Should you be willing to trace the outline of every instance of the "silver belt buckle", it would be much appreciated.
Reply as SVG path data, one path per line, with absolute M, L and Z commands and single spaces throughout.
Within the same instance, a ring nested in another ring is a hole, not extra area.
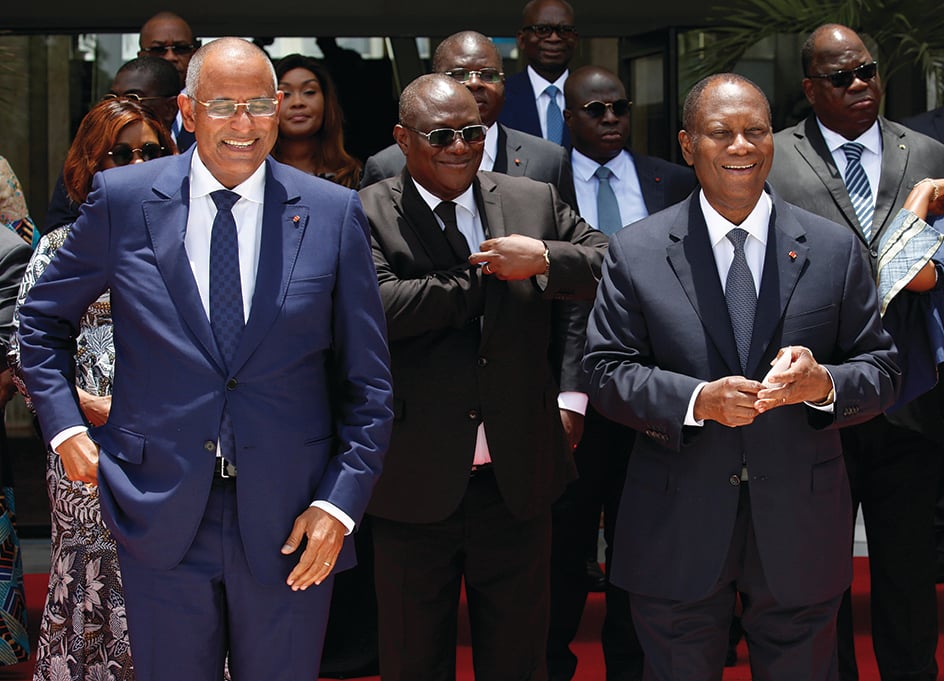
M 237 473 L 236 467 L 222 456 L 217 456 L 218 472 L 222 479 L 228 479 L 235 478 Z

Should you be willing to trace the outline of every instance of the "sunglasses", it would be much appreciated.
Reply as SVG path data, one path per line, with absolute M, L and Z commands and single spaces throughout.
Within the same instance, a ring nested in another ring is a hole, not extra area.
M 244 102 L 222 99 L 211 100 L 207 102 L 193 99 L 198 103 L 206 107 L 209 118 L 222 119 L 229 118 L 235 115 L 240 107 L 245 107 L 248 114 L 254 117 L 271 117 L 278 111 L 278 98 L 255 98 Z
M 521 28 L 522 31 L 529 31 L 535 34 L 540 39 L 549 38 L 552 33 L 556 33 L 560 38 L 569 38 L 575 36 L 577 32 L 575 25 L 555 24 L 532 24 Z
M 447 147 L 453 144 L 456 139 L 461 136 L 462 140 L 467 144 L 476 144 L 484 142 L 487 131 L 487 127 L 483 125 L 470 125 L 458 130 L 446 128 L 435 129 L 427 133 L 404 124 L 400 123 L 401 126 L 418 134 L 426 138 L 429 144 L 434 147 Z
M 157 45 L 149 47 L 142 47 L 141 51 L 153 57 L 162 58 L 166 51 L 170 50 L 176 55 L 181 56 L 191 54 L 200 47 L 199 43 L 190 44 L 186 43 L 172 43 L 174 44 Z
M 826 74 L 812 74 L 807 77 L 814 79 L 828 79 L 833 87 L 840 88 L 846 88 L 850 86 L 856 78 L 864 82 L 873 79 L 877 73 L 877 60 L 870 63 L 864 64 L 850 70 L 842 70 Z
M 580 107 L 593 118 L 602 118 L 609 109 L 616 117 L 625 116 L 629 112 L 632 102 L 626 99 L 620 99 L 610 102 L 605 102 L 597 100 L 593 100 L 586 103 Z
M 107 153 L 117 166 L 124 166 L 130 164 L 133 160 L 136 153 L 140 155 L 140 158 L 144 161 L 149 161 L 163 156 L 166 149 L 157 143 L 150 142 L 143 144 L 141 148 L 132 148 L 128 143 L 118 143 Z
M 146 97 L 133 93 L 120 94 L 108 93 L 103 96 L 101 101 L 109 101 L 113 100 L 126 101 L 132 101 L 140 104 L 154 100 L 166 100 L 177 95 L 157 96 Z
M 480 70 L 458 69 L 452 69 L 444 72 L 444 74 L 463 84 L 469 82 L 473 77 L 477 77 L 483 83 L 495 84 L 501 82 L 504 78 L 504 73 L 496 69 L 487 68 Z

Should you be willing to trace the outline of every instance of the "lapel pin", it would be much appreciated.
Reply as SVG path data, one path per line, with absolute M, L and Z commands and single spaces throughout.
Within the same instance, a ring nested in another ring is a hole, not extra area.
M 292 218 L 292 222 L 297 225 L 298 224 L 300 220 L 300 216 L 298 215 L 294 215 Z
M 900 150 L 906 150 L 906 145 L 902 144 L 899 145 Z
M 791 261 L 795 261 L 797 257 L 797 253 L 796 252 L 791 250 L 788 254 L 788 255 L 791 260 Z
M 656 176 L 654 179 L 654 180 L 656 183 L 660 183 L 661 181 L 661 177 Z
M 514 164 L 517 166 L 521 166 L 521 162 L 519 158 L 515 158 L 514 160 Z

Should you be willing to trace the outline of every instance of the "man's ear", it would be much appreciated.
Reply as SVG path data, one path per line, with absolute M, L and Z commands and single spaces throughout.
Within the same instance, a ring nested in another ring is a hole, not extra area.
M 689 166 L 694 166 L 693 159 L 694 156 L 693 151 L 694 138 L 683 129 L 678 132 L 678 139 L 681 149 L 683 157 Z
M 815 90 L 813 80 L 809 78 L 804 78 L 802 81 L 802 87 L 805 95 L 808 101 L 813 106 L 815 102 Z
M 410 140 L 409 131 L 400 124 L 399 123 L 394 126 L 392 133 L 395 141 L 404 155 L 406 156 L 408 152 Z
M 177 97 L 177 102 L 181 115 L 184 127 L 188 132 L 195 133 L 195 113 L 193 100 L 186 94 L 180 93 Z

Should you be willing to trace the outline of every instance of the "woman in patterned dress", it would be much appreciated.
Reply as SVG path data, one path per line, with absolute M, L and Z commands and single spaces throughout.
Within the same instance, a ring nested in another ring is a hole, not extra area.
M 57 453 L 48 450 L 46 479 L 51 511 L 51 566 L 48 593 L 40 627 L 34 681 L 130 681 L 134 677 L 128 638 L 124 599 L 114 540 L 102 522 L 97 486 L 69 481 Z M 173 141 L 161 122 L 147 109 L 132 101 L 107 100 L 93 107 L 82 122 L 66 158 L 63 175 L 68 194 L 78 205 L 84 202 L 91 188 L 93 174 L 97 171 L 147 160 L 176 152 Z M 103 425 L 109 414 L 115 357 L 109 295 L 106 291 L 87 311 L 81 321 L 77 339 L 76 384 L 83 412 L 90 425 Z M 67 236 L 72 225 L 64 225 L 41 238 L 27 269 L 17 302 L 17 309 Z M 14 340 L 10 363 L 18 368 L 18 345 Z M 32 408 L 25 386 L 17 379 L 18 387 Z

